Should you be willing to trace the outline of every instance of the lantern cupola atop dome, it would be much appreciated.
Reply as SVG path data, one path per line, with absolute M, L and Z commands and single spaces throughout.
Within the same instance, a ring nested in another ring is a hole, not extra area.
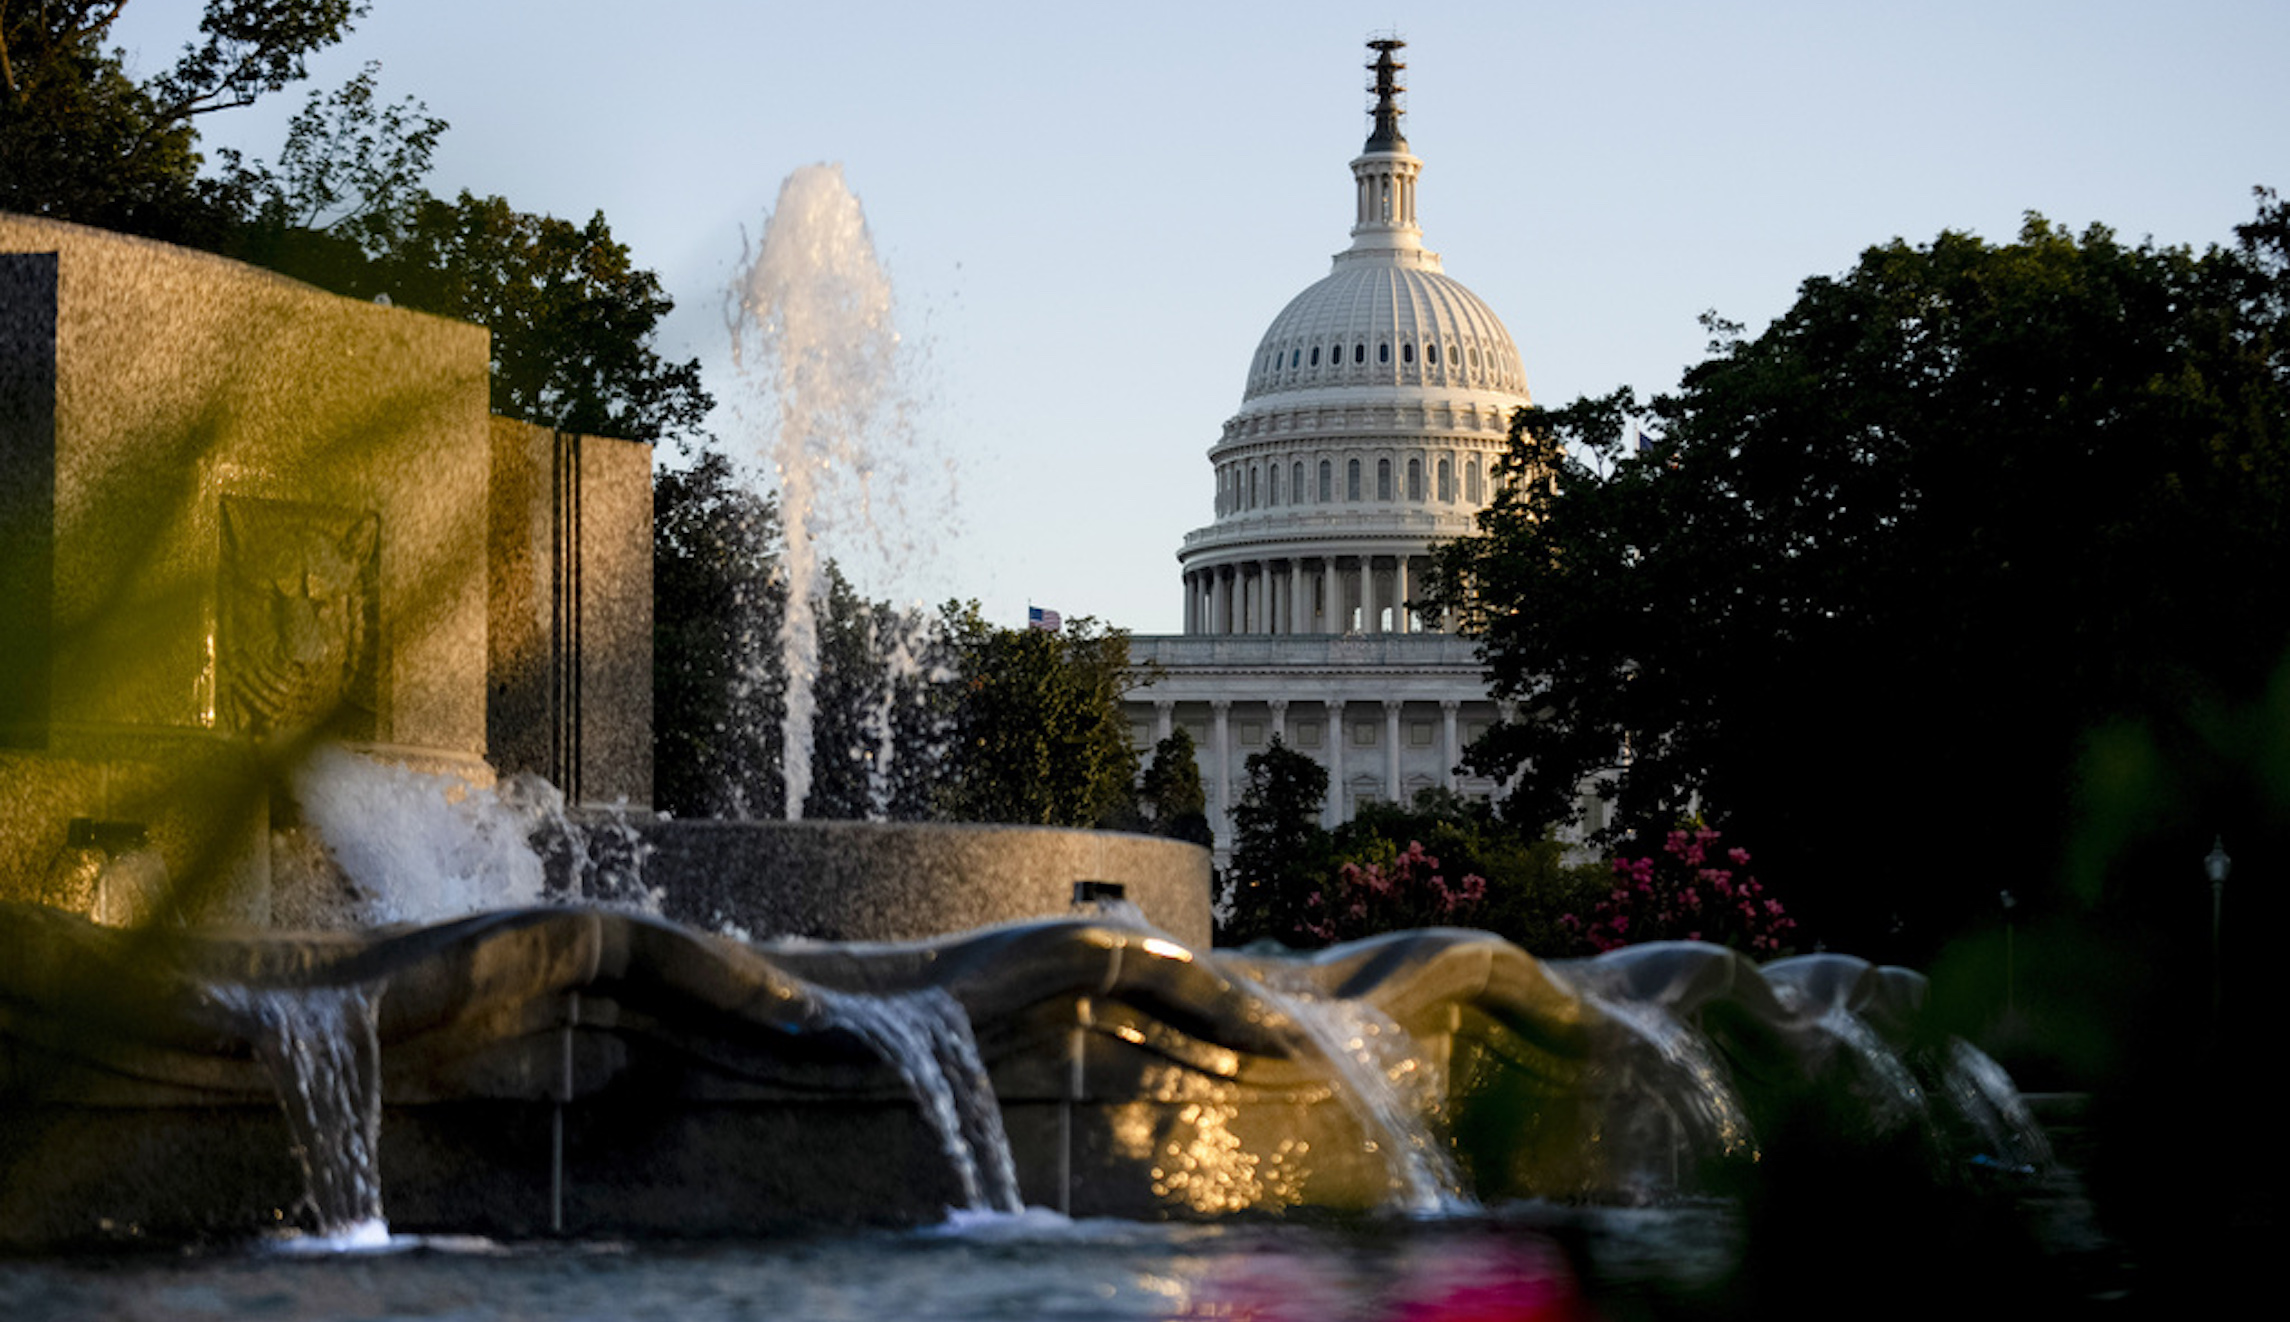
M 1395 58 L 1405 43 L 1395 37 L 1374 39 L 1368 44 L 1378 55 L 1368 67 L 1376 77 L 1368 89 L 1375 98 L 1372 114 L 1372 130 L 1359 157 L 1351 162 L 1356 188 L 1356 212 L 1351 249 L 1337 257 L 1339 262 L 1358 257 L 1387 262 L 1397 261 L 1439 270 L 1438 256 L 1425 250 L 1416 214 L 1416 186 L 1423 162 L 1410 153 L 1399 122 L 1405 111 L 1399 100 L 1405 89 L 1397 79 L 1406 66 Z
M 1367 45 L 1378 53 L 1377 59 L 1367 67 L 1377 76 L 1369 90 L 1376 95 L 1373 130 L 1363 149 L 1364 152 L 1407 152 L 1407 144 L 1398 122 L 1405 109 L 1399 103 L 1399 96 L 1406 90 L 1398 81 L 1398 75 L 1406 66 L 1395 58 L 1395 52 L 1405 47 L 1404 41 L 1393 37 L 1372 39 Z

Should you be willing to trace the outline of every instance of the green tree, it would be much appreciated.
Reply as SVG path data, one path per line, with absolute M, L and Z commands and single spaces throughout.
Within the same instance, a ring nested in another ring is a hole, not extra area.
M 1126 631 L 1103 628 L 1087 617 L 1068 621 L 1062 631 L 1001 629 L 984 621 L 974 603 L 947 605 L 942 614 L 953 679 L 949 741 L 937 814 L 955 820 L 1087 827 L 1115 819 L 1131 803 L 1138 765 L 1120 703 L 1132 680 Z
M 335 92 L 315 94 L 294 118 L 275 167 L 223 152 L 220 171 L 202 178 L 195 120 L 300 81 L 309 55 L 340 40 L 367 7 L 355 0 L 207 0 L 197 37 L 169 70 L 140 84 L 126 77 L 120 55 L 101 46 L 125 0 L 0 0 L 0 208 L 98 225 L 216 251 L 358 299 L 385 296 L 398 305 L 474 322 L 491 330 L 493 411 L 549 427 L 639 440 L 694 439 L 713 401 L 701 386 L 698 362 L 668 363 L 652 347 L 657 325 L 672 307 L 654 274 L 637 266 L 599 213 L 583 225 L 517 210 L 503 199 L 464 192 L 448 203 L 421 188 L 444 124 L 413 99 L 385 102 L 372 64 Z
M 217 181 L 200 179 L 196 121 L 205 115 L 246 105 L 303 77 L 308 56 L 340 41 L 367 6 L 354 0 L 207 0 L 197 34 L 169 69 L 140 83 L 127 76 L 121 52 L 102 47 L 127 0 L 0 0 L 0 209 L 42 215 L 206 247 L 224 241 L 238 219 L 238 199 Z
M 501 197 L 480 197 L 465 191 L 450 203 L 432 197 L 381 208 L 366 200 L 351 233 L 316 232 L 289 226 L 256 230 L 245 240 L 244 257 L 352 297 L 386 296 L 396 305 L 481 324 L 492 332 L 491 405 L 496 413 L 563 430 L 646 441 L 695 437 L 713 401 L 701 384 L 698 360 L 669 363 L 652 347 L 658 323 L 673 307 L 653 272 L 637 267 L 600 212 L 583 225 L 517 210 Z M 271 215 L 302 195 L 274 190 Z
M 239 202 L 240 222 L 228 245 L 228 255 L 292 274 L 312 283 L 365 297 L 379 292 L 372 269 L 416 208 L 429 199 L 424 184 L 437 143 L 449 126 L 412 96 L 391 104 L 378 98 L 379 64 L 369 63 L 345 85 L 331 92 L 313 92 L 292 121 L 276 166 L 245 162 L 234 152 L 223 152 L 223 188 Z
M 780 745 L 784 679 L 774 653 L 786 591 L 778 569 L 779 524 L 774 504 L 742 481 L 723 454 L 706 450 L 690 468 L 658 470 L 654 484 L 654 694 L 655 802 L 678 817 L 779 816 L 785 803 Z
M 1802 903 L 1805 937 L 1875 955 L 1918 958 L 2009 886 L 2038 891 L 2061 857 L 2078 749 L 2088 731 L 2126 716 L 2176 723 L 2258 691 L 2290 647 L 2276 586 L 2290 566 L 2290 337 L 2285 337 L 2282 206 L 2266 195 L 2234 248 L 2129 247 L 2098 226 L 2077 237 L 2032 217 L 2015 244 L 1958 234 L 1870 249 L 1843 277 L 1807 280 L 1794 306 L 1754 339 L 1716 321 L 1713 354 L 1641 415 L 1628 392 L 1519 416 L 1499 495 L 1474 536 L 1442 551 L 1435 594 L 1483 638 L 1494 687 L 1530 714 L 1473 745 L 1475 770 L 1523 777 L 1509 814 L 1536 821 L 1564 817 L 1584 776 L 1600 776 L 1628 827 L 1662 831 L 1698 803 L 1716 825 L 1761 843 L 1761 876 Z M 1944 842 L 1949 863 L 1887 842 L 1894 832 Z M 1621 445 L 1629 425 L 1646 428 L 1643 447 Z
M 1291 749 L 1276 734 L 1268 748 L 1245 759 L 1243 791 L 1233 811 L 1233 847 L 1221 943 L 1236 944 L 1267 937 L 1291 945 L 1318 944 L 1311 932 L 1310 898 L 1323 887 L 1333 868 L 1329 835 L 1319 824 L 1329 785 L 1327 770 L 1309 756 Z
M 1206 816 L 1206 798 L 1194 744 L 1188 731 L 1180 725 L 1157 744 L 1138 788 L 1143 820 L 1154 833 L 1206 846 L 1213 845 L 1213 833 Z
M 929 815 L 931 789 L 946 752 L 944 646 L 925 616 L 863 597 L 832 562 L 827 566 L 828 594 L 815 613 L 820 665 L 814 684 L 812 786 L 803 808 L 806 818 L 921 820 Z

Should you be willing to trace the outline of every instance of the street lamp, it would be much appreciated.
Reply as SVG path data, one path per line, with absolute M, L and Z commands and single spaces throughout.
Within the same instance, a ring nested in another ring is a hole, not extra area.
M 2219 1022 L 2222 1000 L 2223 967 L 2221 949 L 2221 917 L 2223 902 L 2223 888 L 2231 870 L 2232 860 L 2224 849 L 2222 835 L 2214 837 L 2214 847 L 2204 858 L 2205 872 L 2210 881 L 2213 895 L 2212 948 L 2212 1016 L 2214 1030 Z
M 2010 889 L 1999 891 L 1999 900 L 2005 916 L 2007 943 L 2007 1019 L 2016 1014 L 2014 942 L 2014 912 L 2017 902 L 2016 897 Z

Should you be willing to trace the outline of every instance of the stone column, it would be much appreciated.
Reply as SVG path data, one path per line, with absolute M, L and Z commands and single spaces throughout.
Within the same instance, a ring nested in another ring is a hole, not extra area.
M 1402 796 L 1400 734 L 1402 702 L 1387 699 L 1383 704 L 1385 715 L 1387 790 L 1389 801 L 1396 805 L 1406 806 Z
M 1344 772 L 1344 750 L 1347 734 L 1343 717 L 1344 704 L 1341 698 L 1332 696 L 1324 701 L 1327 713 L 1329 793 L 1324 805 L 1324 828 L 1333 829 L 1342 823 L 1345 797 Z
M 1217 699 L 1211 702 L 1213 720 L 1211 741 L 1213 748 L 1215 779 L 1214 799 L 1217 833 L 1229 849 L 1232 844 L 1230 774 L 1229 713 L 1231 704 L 1229 700 Z
M 1459 702 L 1453 699 L 1445 699 L 1440 702 L 1443 721 L 1443 752 L 1445 767 L 1443 778 L 1444 787 L 1451 792 L 1457 788 L 1456 766 L 1460 755 L 1457 726 Z
M 1188 635 L 1196 632 L 1196 606 L 1197 588 L 1192 574 L 1188 572 L 1182 576 L 1185 596 L 1182 618 L 1182 631 Z
M 1394 632 L 1403 633 L 1410 632 L 1407 614 L 1407 603 L 1410 596 L 1410 586 L 1408 570 L 1408 555 L 1402 554 L 1395 558 L 1393 613 L 1394 617 Z
M 1359 557 L 1360 572 L 1361 632 L 1366 635 L 1380 632 L 1380 614 L 1377 604 L 1374 581 L 1373 555 L 1363 554 Z
M 1322 614 L 1321 632 L 1341 634 L 1344 630 L 1343 624 L 1339 617 L 1338 604 L 1340 577 L 1336 558 L 1331 555 L 1322 557 L 1319 595 Z
M 1286 722 L 1286 716 L 1288 704 L 1285 699 L 1268 699 L 1271 733 L 1285 745 L 1290 744 Z
M 1174 700 L 1155 700 L 1156 726 L 1155 743 L 1172 737 L 1173 732 L 1173 718 Z
M 1292 557 L 1289 562 L 1290 569 L 1288 591 L 1290 610 L 1289 631 L 1291 635 L 1310 633 L 1306 595 L 1304 589 L 1304 575 L 1302 557 Z
M 1213 566 L 1206 571 L 1210 576 L 1209 592 L 1210 596 L 1209 628 L 1205 631 L 1215 636 L 1229 632 L 1229 618 L 1228 611 L 1230 590 L 1222 566 Z

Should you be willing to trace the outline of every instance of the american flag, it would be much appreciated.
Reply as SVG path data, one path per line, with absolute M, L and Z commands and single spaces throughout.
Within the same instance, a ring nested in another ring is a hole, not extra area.
M 1028 628 L 1056 632 L 1062 628 L 1062 618 L 1057 611 L 1045 608 L 1028 606 Z

